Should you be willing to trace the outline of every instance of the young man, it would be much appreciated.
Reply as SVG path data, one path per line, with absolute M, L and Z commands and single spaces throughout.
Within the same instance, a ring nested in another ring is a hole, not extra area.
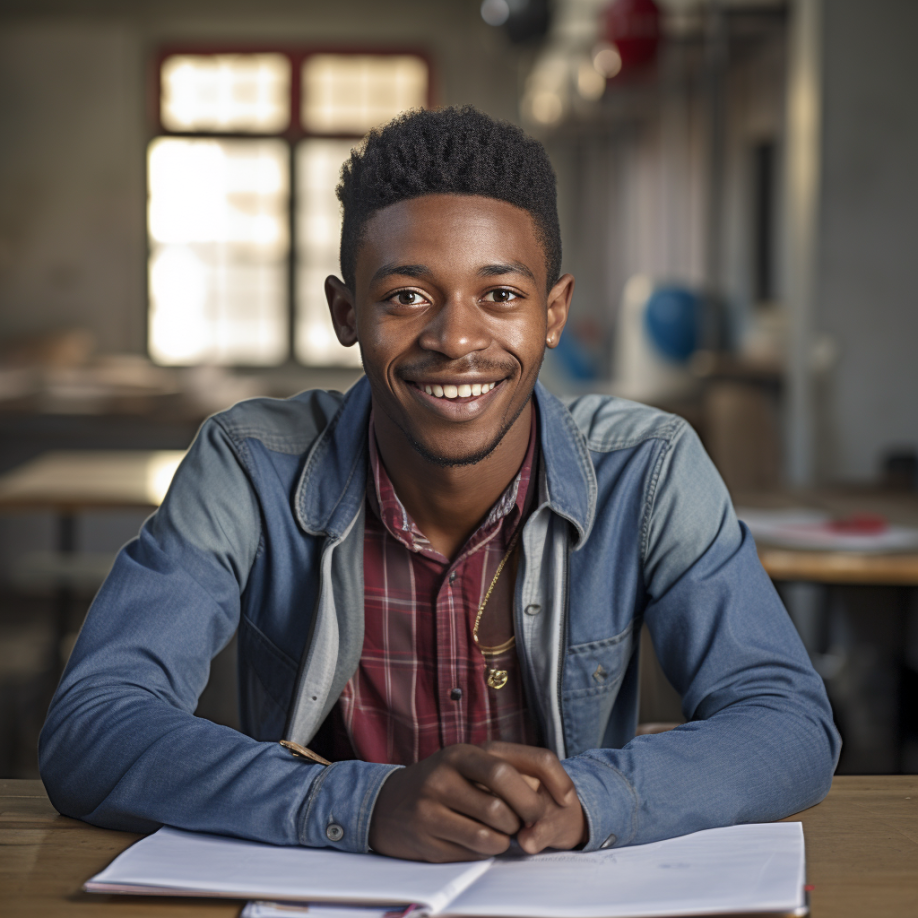
M 536 383 L 545 348 L 557 345 L 570 305 L 574 278 L 561 274 L 554 177 L 543 148 L 516 129 L 469 109 L 409 114 L 370 136 L 342 171 L 342 274 L 325 284 L 338 339 L 361 349 L 366 376 L 345 395 L 314 390 L 285 401 L 256 399 L 222 412 L 203 425 L 161 508 L 122 552 L 93 606 L 48 715 L 41 743 L 42 777 L 58 810 L 100 825 L 143 832 L 163 824 L 284 844 L 327 846 L 429 860 L 470 859 L 505 851 L 514 835 L 524 849 L 625 846 L 728 823 L 777 819 L 820 801 L 829 786 L 840 746 L 824 691 L 732 508 L 728 495 L 690 428 L 676 417 L 612 398 L 588 397 L 564 405 Z M 666 734 L 636 737 L 638 635 L 646 621 L 665 672 L 682 697 L 688 723 Z M 212 659 L 238 633 L 243 734 L 192 716 Z M 295 758 L 279 739 L 312 749 Z

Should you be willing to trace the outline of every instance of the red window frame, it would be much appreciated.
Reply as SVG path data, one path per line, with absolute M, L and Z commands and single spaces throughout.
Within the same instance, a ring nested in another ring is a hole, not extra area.
M 286 139 L 292 143 L 308 137 L 321 137 L 331 139 L 358 139 L 361 135 L 348 132 L 325 132 L 309 130 L 301 124 L 301 66 L 310 56 L 331 54 L 342 56 L 377 56 L 381 57 L 412 56 L 424 60 L 428 71 L 427 108 L 434 107 L 436 95 L 433 62 L 428 52 L 414 47 L 392 47 L 354 46 L 338 47 L 331 45 L 309 46 L 287 46 L 261 43 L 245 45 L 207 45 L 185 44 L 167 45 L 160 48 L 155 56 L 151 84 L 151 118 L 157 136 L 215 136 L 229 138 L 265 137 Z M 288 128 L 278 132 L 256 132 L 178 131 L 167 129 L 161 122 L 162 66 L 169 57 L 178 55 L 217 56 L 230 54 L 277 54 L 287 57 L 291 66 L 290 118 Z

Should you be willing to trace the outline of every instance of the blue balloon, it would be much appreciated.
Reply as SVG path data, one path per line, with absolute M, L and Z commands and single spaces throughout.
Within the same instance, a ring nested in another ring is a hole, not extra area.
M 645 325 L 649 338 L 662 356 L 676 363 L 684 363 L 698 347 L 701 335 L 700 329 L 702 306 L 700 296 L 687 289 L 675 287 L 663 287 L 654 291 L 648 300 L 645 309 Z

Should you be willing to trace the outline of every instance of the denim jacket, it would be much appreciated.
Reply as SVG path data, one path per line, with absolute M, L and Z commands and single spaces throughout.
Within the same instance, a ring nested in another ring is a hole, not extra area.
M 363 541 L 370 389 L 364 378 L 346 394 L 309 391 L 287 400 L 256 399 L 239 404 L 205 422 L 159 509 L 120 553 L 90 611 L 50 709 L 40 742 L 40 773 L 58 811 L 106 827 L 147 832 L 163 824 L 275 843 L 366 851 L 370 818 L 379 789 L 395 766 L 345 760 L 325 768 L 293 757 L 277 741 L 285 737 L 307 745 L 356 669 L 363 644 Z M 824 690 L 757 556 L 752 539 L 734 513 L 726 490 L 690 427 L 679 418 L 619 399 L 591 395 L 563 404 L 537 386 L 541 456 L 537 504 L 524 526 L 513 619 L 529 705 L 538 719 L 544 743 L 561 758 L 576 787 L 589 824 L 588 849 L 648 842 L 719 825 L 777 819 L 819 802 L 829 788 L 840 745 Z M 639 633 L 645 621 L 665 673 L 681 696 L 686 723 L 666 734 L 636 737 Z M 238 632 L 241 733 L 193 716 L 212 658 Z

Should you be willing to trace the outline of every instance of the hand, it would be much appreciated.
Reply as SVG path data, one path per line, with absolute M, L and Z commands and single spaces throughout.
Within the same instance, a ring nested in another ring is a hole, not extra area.
M 554 753 L 546 749 L 511 743 L 493 742 L 482 745 L 485 751 L 509 763 L 525 777 L 530 777 L 539 780 L 538 793 L 544 804 L 544 813 L 539 819 L 522 827 L 517 835 L 518 844 L 526 853 L 535 854 L 548 847 L 567 850 L 583 845 L 588 841 L 588 825 L 573 782 Z
M 528 780 L 507 760 L 476 746 L 458 744 L 444 749 L 414 765 L 392 772 L 380 789 L 370 822 L 369 843 L 374 851 L 394 857 L 435 862 L 474 860 L 502 853 L 509 847 L 511 836 L 546 817 L 549 796 L 534 788 L 535 782 Z

